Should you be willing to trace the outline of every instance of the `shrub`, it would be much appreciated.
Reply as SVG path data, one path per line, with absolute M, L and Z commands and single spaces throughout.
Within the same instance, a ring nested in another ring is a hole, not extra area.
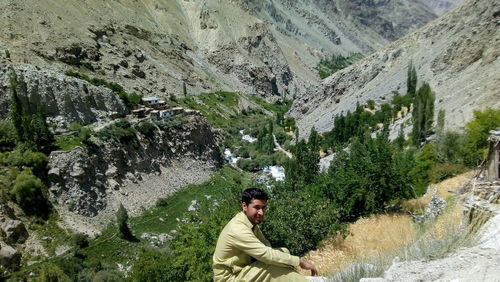
M 47 214 L 47 204 L 42 192 L 45 188 L 45 186 L 41 180 L 32 174 L 31 170 L 25 168 L 17 177 L 14 186 L 11 192 L 12 196 L 17 204 L 21 206 L 24 211 L 29 214 L 36 214 L 43 215 Z
M 39 177 L 43 176 L 46 170 L 47 160 L 48 162 L 47 156 L 42 153 L 33 151 L 33 148 L 31 148 L 26 144 L 21 144 L 13 151 L 4 153 L 0 153 L 0 162 L 8 166 L 13 166 L 21 169 L 25 167 L 31 168 L 35 174 Z
M 100 138 L 106 140 L 110 141 L 114 141 L 124 143 L 131 141 L 135 138 L 135 130 L 127 120 L 122 119 L 112 124 L 107 126 L 100 131 L 98 131 L 96 135 Z
M 54 282 L 58 281 L 59 282 L 72 281 L 69 276 L 64 273 L 59 267 L 51 263 L 48 263 L 43 265 L 36 280 L 36 281 L 43 282 Z
M 153 134 L 156 128 L 156 126 L 151 122 L 147 121 L 143 121 L 135 125 L 135 127 L 139 132 L 147 137 L 152 137 Z
M 12 150 L 15 147 L 17 139 L 16 130 L 13 124 L 10 120 L 0 120 L 0 152 Z
M 86 234 L 81 233 L 77 233 L 72 236 L 72 240 L 75 246 L 81 249 L 85 248 L 89 246 L 89 242 L 88 237 Z
M 124 277 L 123 276 L 119 271 L 115 270 L 101 270 L 96 273 L 92 280 L 92 282 L 117 282 L 124 281 Z M 137 281 L 139 280 L 134 280 Z
M 307 191 L 298 191 L 294 193 L 284 193 L 281 195 L 276 195 L 269 200 L 269 211 L 263 224 L 263 232 L 273 247 L 287 247 L 293 255 L 304 255 L 307 251 L 316 249 L 320 242 L 332 232 L 344 230 L 345 227 L 339 222 L 340 217 L 338 211 L 328 199 L 312 195 Z
M 437 164 L 432 171 L 431 179 L 432 183 L 436 183 L 446 179 L 449 178 L 453 177 L 462 173 L 466 171 L 467 167 L 466 166 L 462 164 L 443 163 L 441 164 Z
M 155 124 L 161 129 L 165 131 L 171 128 L 179 128 L 183 123 L 183 122 L 179 117 L 175 116 L 174 117 L 170 117 L 164 118 L 160 120 L 155 121 Z
M 474 111 L 474 120 L 466 124 L 466 130 L 465 130 L 467 138 L 466 145 L 466 150 L 465 161 L 468 166 L 476 166 L 484 159 L 487 148 L 487 139 L 490 131 L 500 127 L 500 109 L 487 108 L 483 111 Z
M 119 208 L 116 214 L 116 218 L 119 232 L 120 232 L 120 237 L 124 239 L 129 239 L 133 237 L 132 233 L 128 225 L 128 212 L 120 202 L 120 204 Z

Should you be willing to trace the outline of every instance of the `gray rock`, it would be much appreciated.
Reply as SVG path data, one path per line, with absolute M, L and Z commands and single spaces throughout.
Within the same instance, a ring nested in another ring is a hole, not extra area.
M 61 246 L 57 246 L 55 250 L 55 254 L 56 256 L 60 256 L 66 253 L 70 250 L 71 250 L 71 247 L 67 245 L 59 245 Z
M 10 244 L 17 243 L 21 243 L 25 241 L 28 237 L 29 235 L 22 221 L 13 219 L 5 218 L 1 218 L 0 221 L 0 227 L 2 230 L 4 234 L 4 239 L 6 243 Z
M 2 242 L 0 242 L 0 265 L 4 267 L 9 268 L 15 269 L 19 267 L 19 265 L 21 258 L 21 253 L 19 252 L 14 248 Z

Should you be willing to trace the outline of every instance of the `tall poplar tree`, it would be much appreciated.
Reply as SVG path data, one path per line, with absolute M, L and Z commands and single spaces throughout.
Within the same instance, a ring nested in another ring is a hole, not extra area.
M 17 94 L 17 76 L 14 69 L 10 67 L 10 72 L 9 76 L 10 84 L 11 108 L 11 118 L 15 128 L 18 141 L 25 141 L 26 135 L 23 124 L 23 111 L 22 104 Z
M 435 95 L 428 83 L 424 83 L 419 89 L 416 94 L 414 102 L 414 106 L 412 114 L 413 126 L 412 134 L 413 140 L 414 145 L 419 146 L 432 132 L 432 126 L 434 118 L 434 107 Z
M 410 94 L 412 98 L 413 97 L 415 96 L 417 87 L 417 75 L 415 67 L 412 61 L 409 62 L 407 73 L 407 94 Z

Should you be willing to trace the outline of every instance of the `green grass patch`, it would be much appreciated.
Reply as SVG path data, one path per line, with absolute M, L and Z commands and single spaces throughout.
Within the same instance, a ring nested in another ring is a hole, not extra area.
M 363 55 L 359 53 L 354 53 L 345 57 L 341 55 L 334 55 L 330 58 L 321 60 L 315 68 L 322 79 L 323 79 L 344 68 L 363 58 Z
M 229 167 L 225 167 L 212 175 L 211 179 L 201 184 L 195 185 L 190 185 L 162 199 L 159 199 L 157 205 L 146 211 L 142 215 L 129 220 L 129 225 L 133 233 L 138 240 L 136 243 L 119 238 L 117 228 L 115 224 L 111 224 L 103 230 L 102 234 L 95 239 L 90 241 L 90 246 L 82 251 L 87 257 L 91 264 L 98 262 L 107 265 L 129 261 L 134 258 L 142 249 L 150 247 L 150 242 L 140 238 L 143 233 L 157 234 L 164 233 L 175 235 L 171 231 L 177 229 L 179 223 L 178 219 L 183 220 L 188 212 L 188 208 L 194 199 L 199 203 L 210 200 L 211 204 L 227 200 L 230 201 L 237 201 L 237 199 L 224 199 L 225 191 L 231 187 L 248 187 L 252 182 L 251 174 L 241 172 Z
M 54 145 L 55 144 L 60 150 L 66 151 L 70 150 L 78 146 L 84 146 L 84 145 L 81 138 L 77 136 L 56 136 Z

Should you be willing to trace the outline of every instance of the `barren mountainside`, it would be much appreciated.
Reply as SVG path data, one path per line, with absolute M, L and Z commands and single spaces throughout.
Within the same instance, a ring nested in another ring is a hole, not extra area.
M 208 92 L 218 90 L 229 90 L 264 96 L 283 94 L 303 94 L 320 80 L 313 68 L 320 59 L 336 53 L 345 54 L 352 52 L 369 53 L 434 19 L 436 15 L 422 2 L 406 1 L 336 1 L 312 0 L 288 1 L 258 1 L 238 0 L 226 1 L 204 0 L 121 1 L 71 0 L 58 3 L 51 1 L 6 0 L 0 3 L 0 22 L 5 31 L 0 37 L 0 54 L 15 64 L 26 63 L 60 72 L 83 66 L 98 71 L 100 77 L 123 85 L 130 92 L 134 91 L 144 94 L 165 95 L 172 92 L 179 93 L 185 81 L 191 93 Z
M 369 100 L 374 100 L 378 104 L 389 103 L 394 95 L 393 91 L 406 94 L 407 67 L 411 60 L 416 68 L 419 83 L 428 82 L 436 94 L 435 111 L 446 110 L 446 127 L 452 129 L 461 129 L 472 117 L 473 111 L 491 107 L 495 108 L 500 106 L 500 56 L 500 5 L 499 1 L 477 0 L 469 0 L 456 9 L 422 28 L 394 42 L 353 65 L 336 73 L 325 79 L 319 89 L 301 97 L 294 102 L 290 115 L 298 119 L 301 136 L 307 136 L 313 126 L 320 132 L 331 130 L 335 116 L 353 110 L 357 103 L 364 104 Z M 397 121 L 396 125 L 403 123 L 407 118 Z M 393 127 L 399 129 L 399 125 Z

